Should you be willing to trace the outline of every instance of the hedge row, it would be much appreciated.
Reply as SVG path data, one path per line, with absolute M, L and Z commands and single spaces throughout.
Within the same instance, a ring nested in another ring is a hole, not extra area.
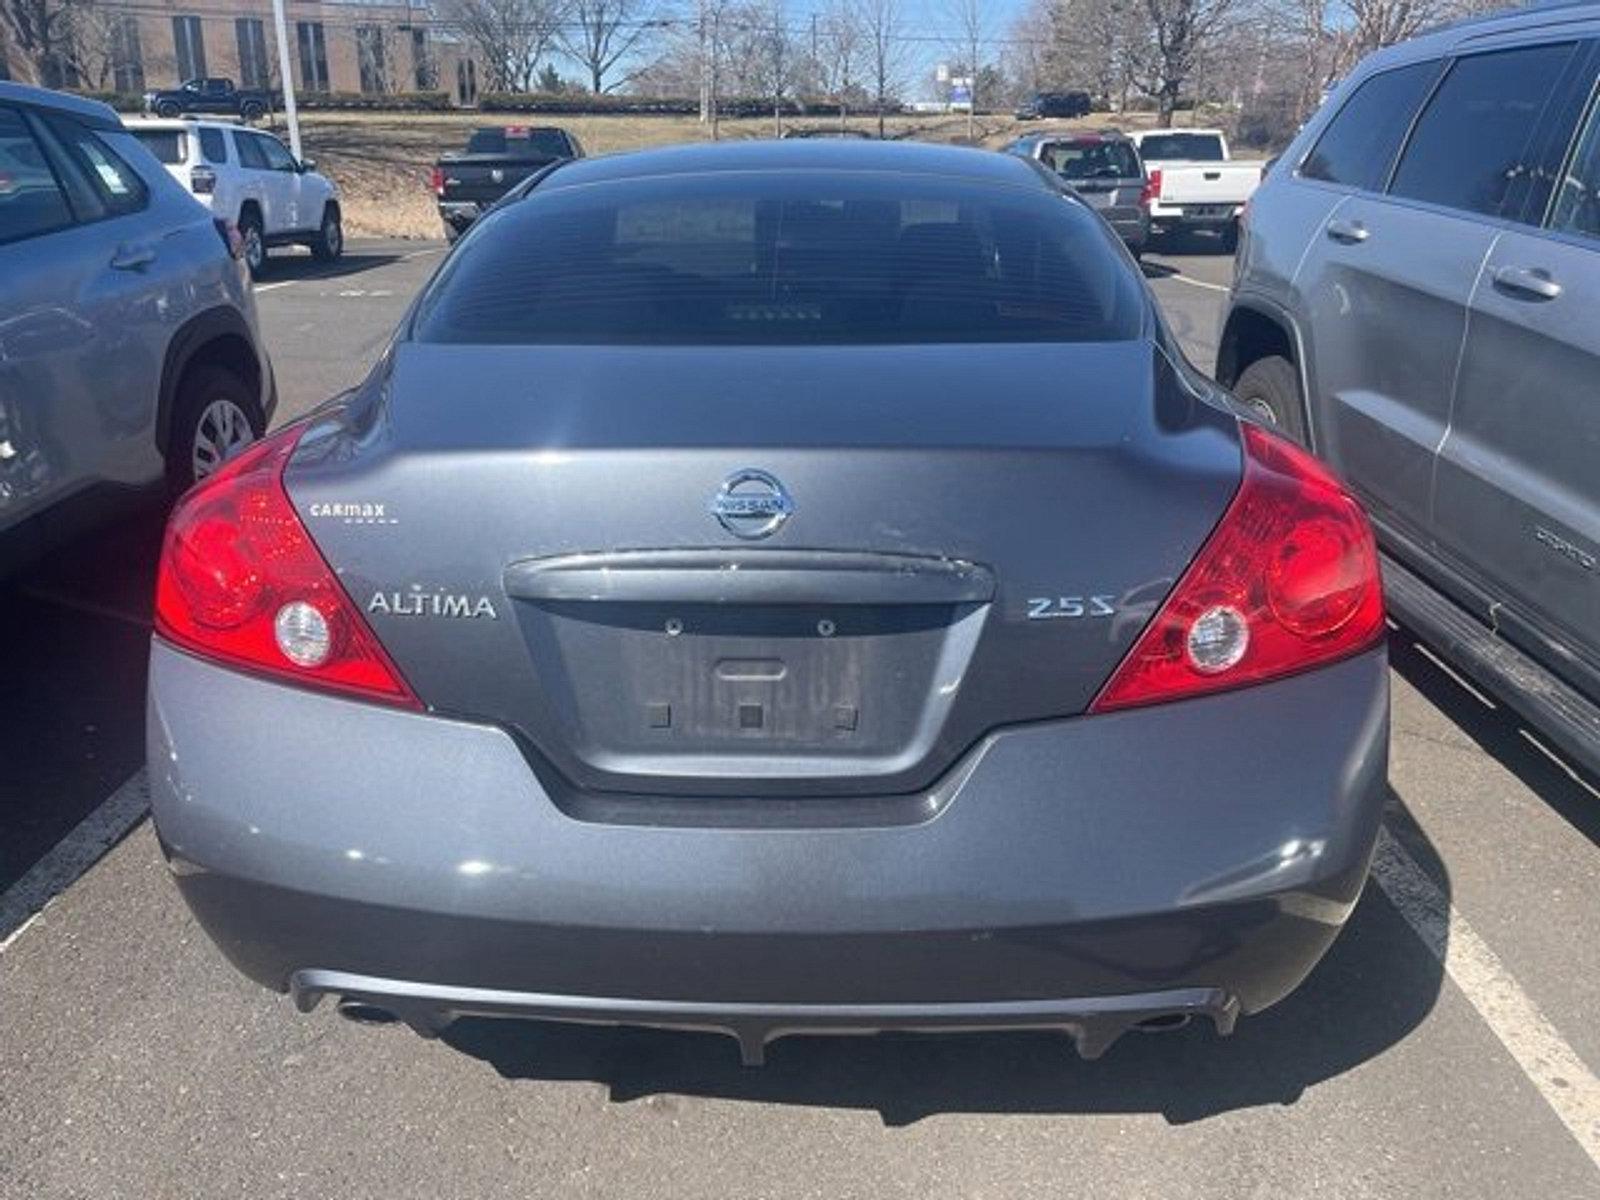
M 698 99 L 579 93 L 538 93 L 486 92 L 479 97 L 479 109 L 488 112 L 519 112 L 552 114 L 695 115 L 700 111 Z M 718 106 L 720 115 L 727 117 L 754 117 L 771 116 L 774 105 L 770 98 L 735 97 L 720 99 Z M 780 108 L 785 116 L 838 116 L 840 104 L 832 99 L 786 99 Z M 867 113 L 871 108 L 857 106 L 851 112 Z
M 451 94 L 443 91 L 374 94 L 339 92 L 302 92 L 295 95 L 299 109 L 313 110 L 448 111 L 451 107 Z M 144 107 L 142 95 L 134 93 L 83 91 L 75 94 L 106 103 L 120 113 L 141 113 Z

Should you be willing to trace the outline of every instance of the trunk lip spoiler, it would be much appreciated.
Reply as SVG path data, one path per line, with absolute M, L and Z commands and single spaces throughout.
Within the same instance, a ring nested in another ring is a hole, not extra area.
M 642 602 L 647 603 L 928 605 L 989 603 L 997 591 L 994 573 L 986 566 L 958 559 L 883 553 L 824 550 L 729 549 L 641 550 L 563 555 L 512 562 L 504 571 L 503 584 L 509 597 L 539 602 Z

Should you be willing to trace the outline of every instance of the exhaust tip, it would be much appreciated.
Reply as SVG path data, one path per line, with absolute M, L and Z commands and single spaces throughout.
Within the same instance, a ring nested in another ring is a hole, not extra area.
M 397 1023 L 400 1018 L 392 1011 L 367 1001 L 349 997 L 339 999 L 336 1010 L 340 1016 L 356 1024 L 373 1026 Z
M 1169 1013 L 1146 1018 L 1136 1023 L 1133 1028 L 1141 1032 L 1150 1033 L 1174 1032 L 1183 1028 L 1191 1021 L 1192 1017 L 1190 1013 Z

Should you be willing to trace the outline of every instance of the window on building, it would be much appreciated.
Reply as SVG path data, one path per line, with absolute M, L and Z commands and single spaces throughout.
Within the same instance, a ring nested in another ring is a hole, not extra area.
M 324 29 L 321 22 L 300 21 L 296 23 L 301 86 L 308 91 L 325 92 L 329 90 L 329 78 Z
M 414 71 L 414 85 L 417 91 L 430 91 L 436 89 L 438 85 L 437 71 L 434 63 L 425 27 L 412 27 L 411 34 L 412 55 Z
M 240 77 L 239 82 L 242 87 L 260 89 L 269 86 L 268 58 L 262 19 L 242 17 L 235 20 Z
M 203 78 L 206 74 L 206 60 L 202 27 L 200 18 L 196 16 L 176 16 L 172 18 L 175 53 L 180 79 L 187 81 Z
M 378 25 L 360 25 L 355 28 L 359 71 L 360 89 L 363 93 L 382 93 L 388 91 L 385 64 L 383 29 Z
M 115 90 L 122 93 L 141 93 L 144 89 L 145 81 L 142 60 L 142 53 L 137 19 L 131 15 L 117 14 L 110 17 L 109 43 L 112 77 Z

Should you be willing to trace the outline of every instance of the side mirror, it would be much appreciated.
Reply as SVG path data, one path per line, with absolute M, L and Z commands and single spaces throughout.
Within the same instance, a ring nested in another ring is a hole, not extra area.
M 302 174 L 315 172 L 316 164 L 314 159 L 304 158 L 298 162 L 298 171 Z

